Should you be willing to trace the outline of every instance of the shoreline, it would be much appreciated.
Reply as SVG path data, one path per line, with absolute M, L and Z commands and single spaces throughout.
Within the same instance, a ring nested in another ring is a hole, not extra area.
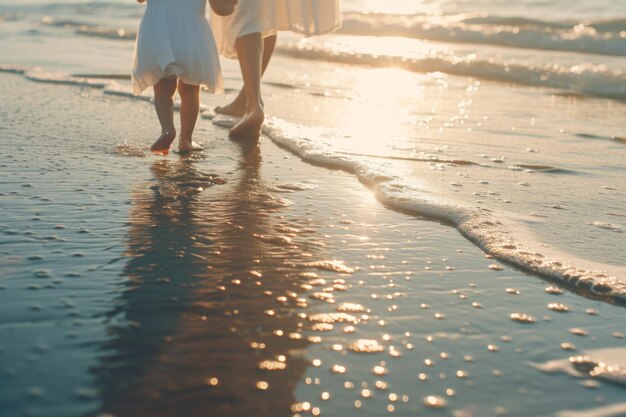
M 517 221 L 509 219 L 508 229 L 501 221 L 502 216 L 494 217 L 482 211 L 459 206 L 452 201 L 441 200 L 433 195 L 433 190 L 424 190 L 362 163 L 358 155 L 353 156 L 334 150 L 321 141 L 316 141 L 319 132 L 312 128 L 290 123 L 277 118 L 270 118 L 263 128 L 263 133 L 276 144 L 308 163 L 325 168 L 338 169 L 356 176 L 361 183 L 373 190 L 381 202 L 392 209 L 419 217 L 423 216 L 452 225 L 471 242 L 491 255 L 511 266 L 568 287 L 583 296 L 603 300 L 612 304 L 626 306 L 626 268 L 616 265 L 602 264 L 568 253 L 562 249 L 552 249 L 538 239 L 532 239 L 533 245 L 528 246 L 523 238 L 536 236 Z M 84 78 L 60 74 L 49 74 L 24 67 L 0 66 L 0 72 L 18 74 L 30 81 L 93 88 L 106 94 L 150 102 L 151 96 L 147 92 L 135 98 L 130 89 L 114 80 Z M 229 128 L 235 121 L 227 116 L 216 116 L 206 104 L 201 107 L 202 118 L 212 120 L 218 126 Z M 409 192 L 398 193 L 399 185 Z M 301 136 L 309 130 L 309 136 Z
M 227 131 L 203 120 L 197 126 L 197 139 L 204 139 L 205 151 L 190 158 L 144 156 L 157 122 L 148 103 L 123 99 L 94 90 L 32 83 L 15 76 L 0 76 L 0 82 L 11 94 L 0 109 L 10 122 L 2 131 L 11 131 L 1 165 L 12 173 L 3 193 L 5 215 L 13 224 L 2 229 L 7 274 L 0 284 L 7 301 L 0 308 L 0 369 L 10 381 L 0 399 L 0 406 L 12 413 L 56 416 L 97 415 L 107 411 L 117 416 L 132 415 L 200 415 L 292 415 L 301 406 L 331 416 L 361 415 L 378 416 L 393 405 L 395 412 L 436 416 L 442 411 L 424 404 L 429 395 L 443 399 L 444 412 L 490 415 L 506 409 L 511 416 L 548 415 L 564 409 L 591 409 L 620 401 L 624 389 L 589 375 L 548 374 L 528 365 L 624 345 L 623 309 L 563 291 L 549 293 L 543 281 L 510 268 L 489 269 L 495 263 L 451 227 L 387 209 L 350 174 L 307 165 L 262 137 L 260 150 L 242 148 L 227 139 Z M 533 317 L 533 323 L 514 322 L 510 317 L 515 312 Z M 370 341 L 371 352 L 358 352 L 358 340 Z M 568 313 L 545 307 L 553 303 L 566 305 Z M 552 386 L 552 396 L 545 397 L 545 384 Z M 29 123 L 22 123 L 22 114 L 30 114 Z M 577 327 L 589 335 L 571 333 Z

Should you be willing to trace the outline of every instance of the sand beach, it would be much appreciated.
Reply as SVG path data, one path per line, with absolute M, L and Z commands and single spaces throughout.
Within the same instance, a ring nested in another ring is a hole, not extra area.
M 435 1 L 408 8 L 407 4 L 345 1 L 343 31 L 324 38 L 301 39 L 285 33 L 263 84 L 268 117 L 258 146 L 228 140 L 228 129 L 236 120 L 214 114 L 211 109 L 233 97 L 241 84 L 237 63 L 223 61 L 226 95 L 202 94 L 202 113 L 194 137 L 205 149 L 188 155 L 154 156 L 147 150 L 159 131 L 149 93 L 133 98 L 127 71 L 141 5 L 114 0 L 91 4 L 29 0 L 0 10 L 0 138 L 0 211 L 0 414 L 8 416 L 416 416 L 624 416 L 625 373 L 624 174 L 624 51 L 618 39 L 626 12 L 607 2 L 575 37 L 570 26 L 588 12 L 581 0 L 561 20 L 542 20 L 529 9 L 510 9 L 507 19 L 489 2 L 479 16 L 464 2 L 433 12 Z M 495 24 L 521 28 L 517 38 Z M 548 39 L 541 33 L 548 26 L 556 34 Z

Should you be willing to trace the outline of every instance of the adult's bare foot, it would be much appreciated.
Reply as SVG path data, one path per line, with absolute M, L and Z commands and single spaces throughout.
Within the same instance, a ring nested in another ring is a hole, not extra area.
M 243 117 L 245 113 L 246 102 L 245 97 L 240 93 L 232 102 L 224 106 L 219 106 L 215 107 L 215 113 L 220 114 L 236 117 Z
M 180 139 L 178 149 L 180 153 L 188 153 L 196 151 L 200 151 L 204 149 L 203 148 L 199 143 L 189 140 L 184 140 Z
M 169 153 L 169 149 L 172 143 L 176 136 L 176 130 L 172 130 L 170 131 L 164 131 L 158 139 L 154 142 L 150 148 L 150 151 L 156 154 L 162 155 L 166 155 Z
M 262 107 L 258 106 L 254 109 L 246 113 L 242 118 L 229 132 L 229 136 L 232 140 L 245 141 L 258 141 L 260 134 L 262 125 L 264 121 L 265 115 Z

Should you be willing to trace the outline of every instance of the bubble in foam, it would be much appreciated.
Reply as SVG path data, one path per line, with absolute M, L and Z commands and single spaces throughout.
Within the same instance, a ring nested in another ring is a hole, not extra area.
M 331 369 L 331 372 L 338 374 L 342 374 L 346 373 L 346 367 L 341 365 L 335 364 L 337 365 L 333 365 Z
M 309 321 L 323 323 L 330 323 L 328 324 L 337 323 L 347 323 L 356 324 L 360 321 L 357 317 L 344 313 L 317 313 L 319 314 L 314 314 L 308 317 Z
M 335 302 L 334 297 L 332 294 L 325 292 L 315 292 L 317 293 L 310 294 L 309 297 L 313 299 L 318 299 L 316 300 L 324 301 L 329 303 L 333 303 Z
M 549 294 L 556 295 L 560 295 L 564 292 L 561 289 L 555 286 L 550 286 L 545 288 L 545 292 Z
M 580 328 L 572 328 L 571 330 L 570 328 L 570 333 L 571 333 L 578 336 L 587 336 L 588 334 L 589 333 L 585 330 Z
M 317 323 L 313 325 L 312 328 L 313 331 L 322 332 L 332 331 L 334 328 L 335 327 L 331 324 L 329 323 Z
M 388 351 L 389 355 L 396 358 L 402 356 L 402 352 L 399 350 L 394 346 L 390 346 Z
M 354 352 L 361 353 L 374 353 L 383 352 L 384 348 L 378 341 L 369 339 L 360 339 L 354 342 L 349 345 L 349 349 Z
M 259 363 L 259 369 L 264 370 L 271 371 L 275 371 L 282 370 L 286 369 L 286 365 L 284 362 L 273 360 L 266 360 Z
M 311 190 L 319 187 L 315 184 L 305 183 L 280 183 L 282 184 L 277 184 L 276 187 L 277 188 L 290 191 L 302 191 Z
M 366 310 L 361 304 L 353 303 L 344 303 L 338 307 L 337 311 L 341 312 L 350 313 L 364 312 Z
M 457 370 L 456 373 L 457 378 L 462 379 L 470 378 L 469 377 L 469 372 L 468 372 L 464 370 Z
M 379 380 L 378 379 L 375 383 L 375 387 L 380 390 L 384 390 L 388 389 L 388 385 L 386 382 Z
M 311 262 L 304 265 L 306 266 L 328 271 L 340 273 L 351 274 L 354 272 L 354 269 L 349 267 L 345 265 L 344 261 L 338 260 L 325 260 L 323 261 Z
M 388 372 L 387 368 L 383 365 L 385 364 L 379 364 L 381 365 L 374 366 L 372 369 L 372 373 L 377 376 L 383 376 L 387 374 Z
M 445 399 L 439 396 L 431 395 L 425 397 L 423 401 L 425 406 L 429 408 L 441 408 L 446 407 L 447 403 Z
M 549 309 L 556 312 L 569 312 L 569 308 L 567 305 L 560 303 L 549 303 L 548 306 Z
M 512 313 L 510 316 L 511 320 L 521 323 L 526 324 L 530 324 L 535 323 L 535 319 L 531 316 L 526 314 L 520 313 Z
M 603 222 L 597 221 L 590 224 L 598 228 L 618 233 L 624 233 L 623 226 L 617 224 L 613 224 L 608 222 Z

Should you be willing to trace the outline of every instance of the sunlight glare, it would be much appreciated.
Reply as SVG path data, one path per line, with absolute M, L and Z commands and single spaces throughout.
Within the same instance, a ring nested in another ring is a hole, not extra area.
M 404 0 L 361 0 L 362 9 L 367 13 L 377 13 L 400 14 L 411 15 L 419 13 L 432 15 L 441 13 L 441 7 L 435 2 L 426 2 L 423 0 L 416 0 L 412 1 Z
M 350 151 L 365 155 L 383 155 L 388 154 L 393 138 L 407 134 L 406 129 L 410 125 L 411 115 L 407 108 L 403 103 L 408 100 L 414 101 L 423 99 L 423 86 L 417 83 L 415 75 L 399 69 L 387 68 L 355 73 L 354 86 L 354 91 L 359 91 L 360 95 L 343 121 L 343 128 L 348 131 L 355 140 L 349 142 Z

